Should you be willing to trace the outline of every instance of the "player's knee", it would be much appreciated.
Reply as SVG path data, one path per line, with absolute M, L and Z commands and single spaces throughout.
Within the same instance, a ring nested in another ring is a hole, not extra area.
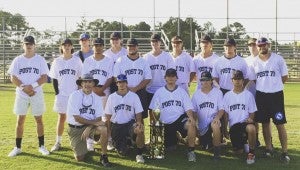
M 251 124 L 248 124 L 246 128 L 246 131 L 251 134 L 254 133 L 256 133 L 256 130 L 255 125 Z

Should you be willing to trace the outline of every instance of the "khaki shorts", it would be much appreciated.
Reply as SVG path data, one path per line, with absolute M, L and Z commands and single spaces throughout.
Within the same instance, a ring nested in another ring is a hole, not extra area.
M 39 92 L 34 95 L 35 96 L 29 97 L 25 97 L 20 95 L 16 95 L 14 106 L 14 113 L 17 115 L 26 115 L 28 111 L 29 105 L 31 108 L 31 113 L 35 116 L 41 116 L 45 111 L 45 105 L 43 92 Z
M 86 128 L 88 126 L 84 126 L 81 128 L 77 128 L 69 127 L 68 129 L 68 133 L 70 141 L 70 144 L 73 151 L 76 156 L 80 156 L 84 155 L 88 152 L 87 148 L 87 144 L 85 139 L 82 140 L 81 138 L 82 134 Z

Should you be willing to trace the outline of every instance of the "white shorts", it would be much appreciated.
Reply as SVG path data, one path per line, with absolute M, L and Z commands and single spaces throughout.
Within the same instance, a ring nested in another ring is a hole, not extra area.
M 63 96 L 58 94 L 58 95 L 55 96 L 54 107 L 53 105 L 53 110 L 58 113 L 63 113 L 65 114 L 67 110 L 68 101 L 69 97 L 67 96 Z
M 26 115 L 28 111 L 29 106 L 31 106 L 31 113 L 35 116 L 40 116 L 44 113 L 46 109 L 44 100 L 44 96 L 42 91 L 38 92 L 33 96 L 31 97 L 25 97 L 17 94 L 15 99 L 14 108 L 14 113 L 17 115 Z

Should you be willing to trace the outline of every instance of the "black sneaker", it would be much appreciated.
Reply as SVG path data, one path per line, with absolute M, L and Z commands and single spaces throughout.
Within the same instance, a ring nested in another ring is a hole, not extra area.
M 263 154 L 263 155 L 265 158 L 269 158 L 274 157 L 273 151 L 268 149 L 266 149 L 266 150 Z
M 105 155 L 101 155 L 100 159 L 100 163 L 105 167 L 111 167 L 111 164 L 108 159 L 108 157 L 105 153 Z
M 287 153 L 282 153 L 280 157 L 280 160 L 284 163 L 288 164 L 290 162 L 290 158 Z

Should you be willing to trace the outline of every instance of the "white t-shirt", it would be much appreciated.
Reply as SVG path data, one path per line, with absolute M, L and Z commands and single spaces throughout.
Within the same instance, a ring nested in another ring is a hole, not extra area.
M 202 92 L 201 89 L 197 90 L 193 95 L 192 100 L 193 106 L 198 118 L 198 123 L 199 131 L 201 136 L 205 134 L 208 130 L 210 124 L 220 110 L 224 110 L 223 107 L 223 95 L 222 91 L 216 88 L 212 88 L 212 90 L 208 93 L 207 94 Z
M 117 92 L 112 93 L 108 98 L 105 109 L 105 114 L 110 115 L 111 115 L 111 119 L 110 119 L 112 123 L 122 124 L 127 123 L 132 120 L 136 120 L 135 115 L 144 111 L 140 100 L 137 94 L 130 91 L 128 91 L 128 93 L 124 96 L 117 94 Z
M 128 86 L 129 87 L 136 87 L 142 81 L 146 79 L 152 79 L 151 71 L 149 65 L 145 60 L 145 59 L 140 57 L 135 60 L 131 60 L 128 56 L 122 56 L 122 57 L 118 59 L 114 66 L 114 77 L 116 77 L 121 74 L 125 74 L 127 76 Z
M 167 52 L 163 51 L 158 56 L 154 56 L 151 51 L 148 53 L 143 57 L 149 65 L 151 70 L 152 77 L 151 81 L 147 86 L 146 90 L 150 93 L 155 93 L 157 89 L 164 86 L 166 84 L 165 79 L 165 74 L 166 70 L 170 68 L 174 68 L 174 62 L 171 55 Z
M 234 70 L 238 70 L 242 71 L 245 79 L 248 79 L 248 67 L 244 59 L 241 57 L 237 55 L 234 58 L 228 59 L 224 56 L 223 56 L 215 63 L 215 67 L 213 69 L 212 76 L 215 78 L 219 78 L 219 84 L 221 88 L 228 90 L 232 90 L 233 88 L 232 79 L 232 75 Z
M 8 74 L 16 76 L 24 85 L 29 85 L 37 81 L 41 76 L 49 73 L 49 70 L 46 62 L 44 58 L 37 54 L 30 58 L 26 58 L 23 54 L 21 55 L 16 57 L 12 62 L 12 63 L 9 68 L 8 73 Z M 18 87 L 16 87 L 16 94 L 25 97 L 30 97 Z M 34 89 L 35 92 L 42 92 L 42 88 L 43 87 L 39 86 Z
M 60 56 L 54 60 L 51 66 L 50 72 L 49 75 L 50 77 L 58 80 L 58 84 L 59 94 L 63 96 L 68 96 L 73 92 L 78 89 L 78 87 L 76 83 L 76 81 L 81 75 L 82 67 L 82 63 L 80 59 L 78 57 L 74 56 L 67 60 L 64 59 L 63 56 Z
M 197 89 L 200 89 L 201 87 L 200 79 L 201 77 L 201 73 L 205 71 L 212 73 L 215 63 L 217 62 L 220 57 L 214 53 L 212 55 L 206 58 L 205 58 L 199 54 L 193 58 L 193 60 L 195 67 L 197 78 Z
M 250 69 L 253 64 L 254 60 L 258 57 L 257 56 L 253 56 L 251 55 L 247 57 L 246 56 L 245 60 L 248 66 L 248 77 L 250 77 Z M 250 91 L 253 95 L 254 97 L 256 94 L 256 85 L 254 81 L 249 81 L 246 87 L 245 88 Z
M 187 53 L 183 51 L 179 56 L 175 57 L 173 55 L 174 64 L 175 62 L 175 67 L 177 71 L 178 80 L 177 80 L 176 84 L 188 84 L 190 80 L 190 74 L 191 72 L 195 72 L 195 68 L 192 57 Z
M 244 91 L 238 94 L 237 94 L 231 90 L 224 95 L 223 102 L 223 106 L 226 113 L 228 113 L 229 124 L 230 128 L 233 124 L 245 122 L 250 115 L 250 113 L 253 113 L 258 110 L 257 109 L 254 97 L 248 90 L 244 90 Z
M 100 61 L 95 60 L 94 55 L 93 55 L 84 60 L 82 74 L 86 74 L 89 73 L 93 75 L 93 78 L 100 80 L 98 85 L 103 85 L 106 83 L 107 79 L 111 78 L 113 75 L 113 66 L 114 64 L 111 58 L 105 56 L 103 59 L 99 60 Z M 105 94 L 109 95 L 109 87 L 105 89 Z
M 177 120 L 181 115 L 185 112 L 189 110 L 193 110 L 193 106 L 191 100 L 185 90 L 178 86 L 175 90 L 171 91 L 169 91 L 165 86 L 160 88 L 155 92 L 149 107 L 151 109 L 157 109 L 156 107 L 158 106 L 160 110 L 160 121 L 165 124 L 170 124 Z
M 70 96 L 68 101 L 67 112 L 67 122 L 70 124 L 78 126 L 82 125 L 84 125 L 80 123 L 75 121 L 74 116 L 75 115 L 79 115 L 79 116 L 88 120 L 93 120 L 100 117 L 104 116 L 102 101 L 100 97 L 94 93 L 92 92 L 91 94 L 87 95 L 80 89 L 81 90 L 74 91 Z
M 126 56 L 128 54 L 127 50 L 123 47 L 122 46 L 121 50 L 116 53 L 112 52 L 111 48 L 110 48 L 103 52 L 105 53 L 102 53 L 106 56 L 110 57 L 113 61 L 115 63 L 119 57 L 120 58 L 122 56 Z
M 258 56 L 256 60 L 254 60 L 253 64 L 250 69 L 250 80 L 256 80 L 256 90 L 267 93 L 274 93 L 283 90 L 284 86 L 283 87 L 282 76 L 288 75 L 288 72 L 286 63 L 282 56 L 272 53 L 269 59 L 266 61 L 261 60 Z

